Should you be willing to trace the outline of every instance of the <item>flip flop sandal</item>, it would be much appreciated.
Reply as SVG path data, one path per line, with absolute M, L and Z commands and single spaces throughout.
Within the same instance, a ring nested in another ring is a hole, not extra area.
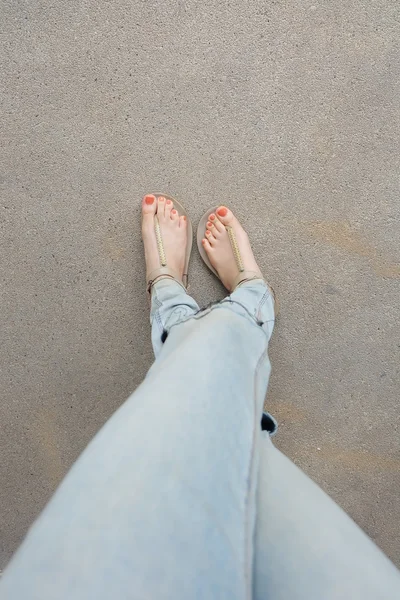
M 165 278 L 175 279 L 186 291 L 188 288 L 188 269 L 193 240 L 193 230 L 191 222 L 184 207 L 175 199 L 171 196 L 163 193 L 151 193 L 157 198 L 161 196 L 168 200 L 172 201 L 180 216 L 185 216 L 187 220 L 187 246 L 185 260 L 184 272 L 181 280 L 179 273 L 168 267 L 160 226 L 157 215 L 154 216 L 154 226 L 160 262 L 160 267 L 146 274 L 147 291 L 150 295 L 152 286 L 158 281 Z
M 230 292 L 234 291 L 236 287 L 246 282 L 257 279 L 261 279 L 266 283 L 264 278 L 261 272 L 257 272 L 245 270 L 242 258 L 233 227 L 225 226 L 238 270 L 238 275 L 233 284 Z M 216 213 L 218 206 L 207 211 L 200 220 L 197 232 L 197 243 L 199 252 L 203 260 L 210 270 L 220 279 L 219 275 L 212 265 L 202 244 L 202 240 L 205 236 L 206 227 L 209 217 L 212 213 Z M 270 286 L 266 284 L 271 292 L 274 300 L 275 310 L 275 316 L 277 316 L 278 308 L 274 292 Z

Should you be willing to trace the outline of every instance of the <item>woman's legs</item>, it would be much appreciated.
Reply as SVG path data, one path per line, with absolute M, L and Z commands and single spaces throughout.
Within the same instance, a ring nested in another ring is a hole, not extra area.
M 257 495 L 257 512 L 255 534 L 254 599 L 293 600 L 371 600 L 400 598 L 400 573 L 386 557 L 348 516 L 311 480 L 273 445 L 268 435 L 264 433 L 260 442 L 260 466 Z
M 5 573 L 0 586 L 0 597 L 9 600 L 24 598 L 89 600 L 137 598 L 221 598 L 242 600 L 251 597 L 255 500 L 261 413 L 270 371 L 267 348 L 273 325 L 273 302 L 267 287 L 260 281 L 244 284 L 223 302 L 197 314 L 196 305 L 175 281 L 163 280 L 155 284 L 152 309 L 153 339 L 157 359 L 143 383 L 100 431 L 73 467 L 49 504 L 33 527 Z

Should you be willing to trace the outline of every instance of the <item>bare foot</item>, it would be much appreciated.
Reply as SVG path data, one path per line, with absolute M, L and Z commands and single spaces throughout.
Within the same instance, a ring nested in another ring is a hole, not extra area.
M 160 257 L 157 245 L 157 241 L 155 231 L 155 215 L 158 218 L 167 264 L 166 266 L 176 272 L 177 276 L 182 280 L 185 266 L 185 258 L 187 243 L 187 222 L 185 216 L 180 216 L 174 207 L 172 201 L 161 196 L 157 197 L 153 195 L 146 195 L 142 202 L 142 236 L 144 244 L 147 277 L 153 271 L 161 267 Z
M 239 275 L 239 269 L 232 248 L 226 227 L 231 227 L 235 234 L 238 246 L 243 263 L 244 270 L 260 274 L 260 278 L 263 277 L 253 255 L 248 236 L 232 212 L 224 206 L 220 206 L 215 213 L 210 214 L 206 229 L 205 237 L 202 241 L 203 246 L 213 267 L 217 272 L 223 284 L 229 291 L 233 291 L 233 286 Z

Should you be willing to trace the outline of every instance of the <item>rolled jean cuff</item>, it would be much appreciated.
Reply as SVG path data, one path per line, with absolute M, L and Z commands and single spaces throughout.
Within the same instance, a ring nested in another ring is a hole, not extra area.
M 157 356 L 172 327 L 193 319 L 204 319 L 208 313 L 215 310 L 228 309 L 244 317 L 253 324 L 261 328 L 269 340 L 274 327 L 274 300 L 270 288 L 262 279 L 253 280 L 244 283 L 238 287 L 228 296 L 220 302 L 212 304 L 202 311 L 193 299 L 179 283 L 172 279 L 166 278 L 155 283 L 152 289 L 151 300 L 151 312 L 152 336 L 153 348 Z
M 249 318 L 262 328 L 270 339 L 273 331 L 275 319 L 275 301 L 270 287 L 261 279 L 256 279 L 244 283 L 239 286 L 226 298 L 221 303 L 222 307 L 231 305 L 232 310 Z
M 158 281 L 152 286 L 150 320 L 152 327 L 152 343 L 155 356 L 159 353 L 171 327 L 180 323 L 188 319 L 194 315 L 200 310 L 197 304 L 182 285 L 172 278 L 166 278 Z

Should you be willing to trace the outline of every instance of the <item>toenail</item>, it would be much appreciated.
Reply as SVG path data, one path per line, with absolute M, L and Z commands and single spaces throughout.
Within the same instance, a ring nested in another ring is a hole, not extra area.
M 170 212 L 175 215 L 176 213 L 177 215 L 177 211 L 174 209 Z
M 206 235 L 210 235 L 210 232 L 208 231 L 205 232 Z
M 186 216 L 182 216 L 182 218 L 185 222 L 186 220 Z
M 215 219 L 215 215 L 213 214 L 212 213 L 209 217 L 210 220 L 214 220 Z
M 149 205 L 153 204 L 155 199 L 155 197 L 151 195 L 146 195 L 145 198 L 145 203 Z
M 159 197 L 159 201 L 163 202 L 164 200 L 165 202 L 165 198 L 163 197 Z
M 212 223 L 211 222 L 207 222 L 207 227 L 211 227 L 212 225 Z
M 167 200 L 167 204 L 171 204 L 171 200 Z
M 228 211 L 229 210 L 225 207 L 221 207 L 217 210 L 217 214 L 222 217 L 226 216 Z

